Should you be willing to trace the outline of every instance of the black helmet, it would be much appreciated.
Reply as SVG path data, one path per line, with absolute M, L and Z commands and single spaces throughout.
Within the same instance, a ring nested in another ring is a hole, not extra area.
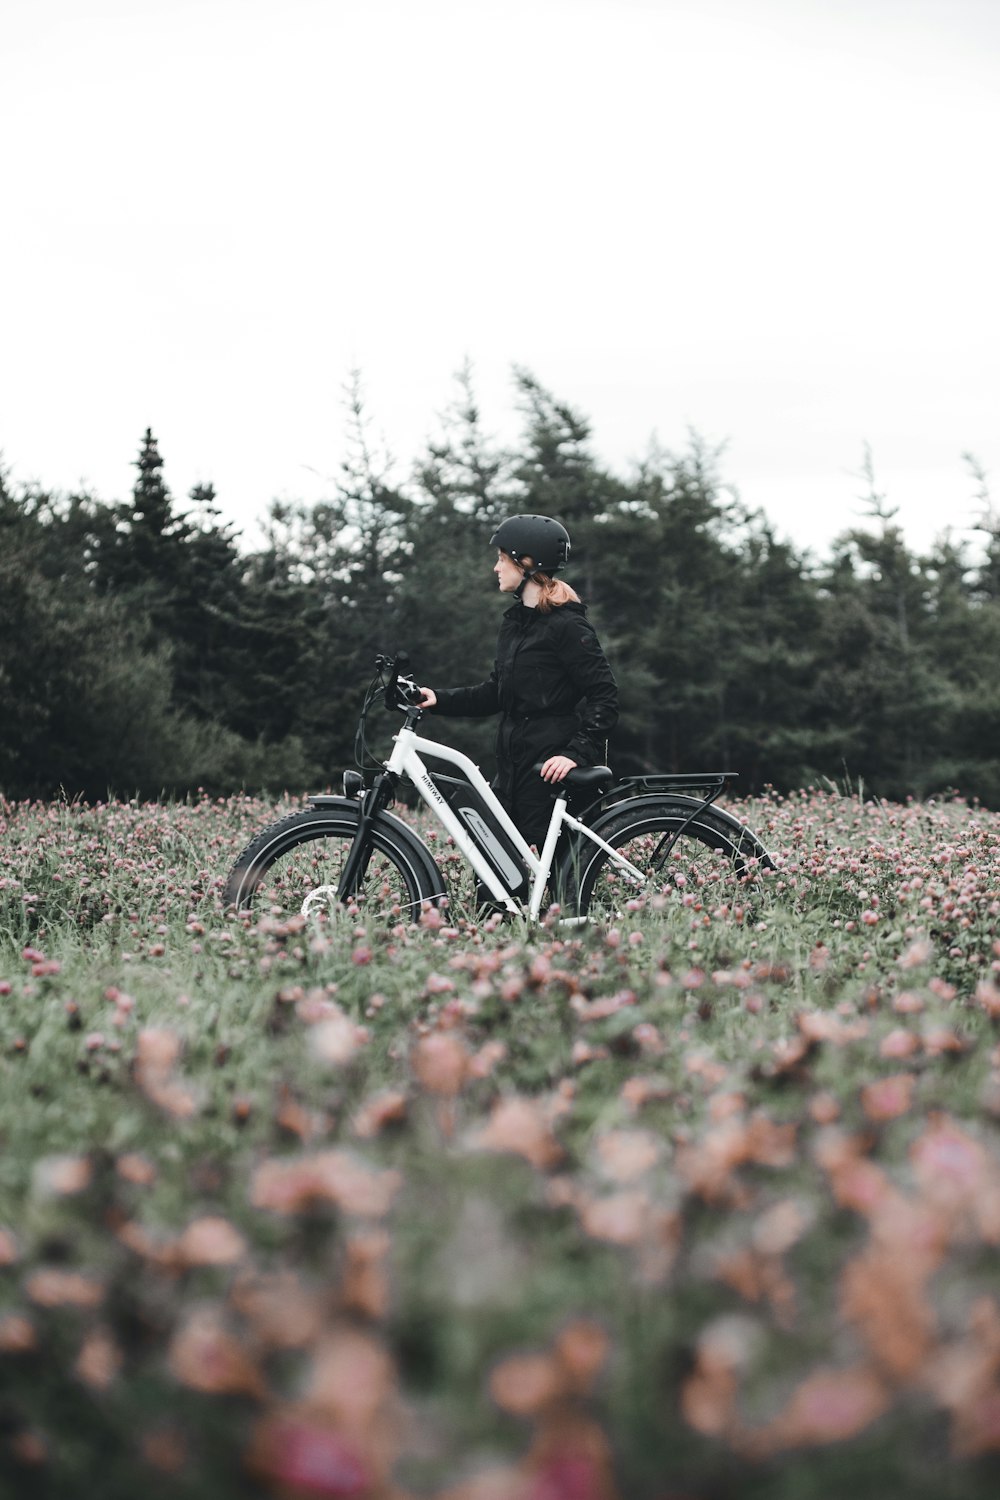
M 510 517 L 501 523 L 490 539 L 490 544 L 504 551 L 516 562 L 520 563 L 523 557 L 531 557 L 534 570 L 552 574 L 566 565 L 570 552 L 570 536 L 561 523 L 549 517 L 529 514 Z

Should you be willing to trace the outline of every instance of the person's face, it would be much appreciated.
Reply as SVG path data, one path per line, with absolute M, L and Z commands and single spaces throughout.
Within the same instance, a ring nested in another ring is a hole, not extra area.
M 497 561 L 493 570 L 498 580 L 500 592 L 514 592 L 520 585 L 524 576 L 521 568 L 504 551 L 499 551 Z

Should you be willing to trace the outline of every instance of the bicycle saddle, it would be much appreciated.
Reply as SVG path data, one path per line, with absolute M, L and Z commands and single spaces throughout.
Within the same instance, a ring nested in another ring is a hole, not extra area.
M 550 783 L 550 790 L 555 797 L 567 790 L 571 793 L 581 793 L 588 792 L 596 796 L 603 789 L 610 785 L 614 778 L 612 770 L 606 766 L 578 766 L 571 770 L 561 781 Z M 539 761 L 532 768 L 540 774 L 544 761 Z

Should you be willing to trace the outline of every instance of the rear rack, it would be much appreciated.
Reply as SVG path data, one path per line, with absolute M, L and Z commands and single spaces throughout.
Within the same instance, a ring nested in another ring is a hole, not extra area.
M 611 790 L 617 791 L 635 787 L 639 792 L 653 790 L 691 788 L 717 788 L 716 797 L 730 782 L 739 779 L 739 773 L 731 771 L 696 773 L 658 773 L 636 776 L 627 776 L 620 779 Z
M 579 815 L 585 820 L 594 809 L 615 804 L 616 799 L 627 800 L 651 792 L 688 789 L 696 792 L 701 799 L 675 831 L 663 840 L 654 855 L 654 863 L 662 863 L 691 823 L 704 811 L 714 803 L 730 782 L 738 779 L 739 773 L 729 771 L 698 773 L 662 773 L 622 778 L 587 806 Z

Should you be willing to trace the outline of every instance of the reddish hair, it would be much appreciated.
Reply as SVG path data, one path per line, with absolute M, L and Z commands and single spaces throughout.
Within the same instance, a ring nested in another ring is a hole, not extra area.
M 535 607 L 542 613 L 548 612 L 569 602 L 580 602 L 579 596 L 569 584 L 548 574 L 539 571 L 530 573 L 530 581 L 536 585 L 540 591 Z M 521 564 L 526 568 L 531 568 L 531 558 L 524 558 Z

